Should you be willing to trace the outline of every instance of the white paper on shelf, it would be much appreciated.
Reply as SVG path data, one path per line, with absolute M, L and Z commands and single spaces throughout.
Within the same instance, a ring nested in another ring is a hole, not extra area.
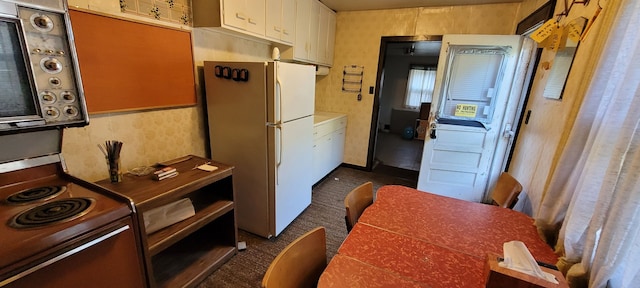
M 499 263 L 499 266 L 514 270 L 557 284 L 559 283 L 553 274 L 541 270 L 539 266 L 524 243 L 520 241 L 512 241 L 503 243 L 504 261 Z
M 152 209 L 143 213 L 143 216 L 146 233 L 150 234 L 171 225 L 184 220 L 195 215 L 195 210 L 189 198 L 185 198 L 166 205 Z

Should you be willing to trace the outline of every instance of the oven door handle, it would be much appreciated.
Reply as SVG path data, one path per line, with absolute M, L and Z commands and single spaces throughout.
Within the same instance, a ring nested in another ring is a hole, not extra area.
M 100 236 L 90 241 L 45 261 L 37 265 L 19 273 L 0 282 L 0 287 L 4 286 L 12 282 L 53 264 L 77 253 L 81 251 L 91 247 L 102 242 L 123 232 L 131 228 L 130 226 L 125 224 L 125 225 L 115 229 Z

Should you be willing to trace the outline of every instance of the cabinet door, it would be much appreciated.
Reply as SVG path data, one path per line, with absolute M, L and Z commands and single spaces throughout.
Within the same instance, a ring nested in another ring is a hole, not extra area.
M 282 0 L 282 32 L 281 41 L 288 43 L 294 43 L 295 36 L 296 14 L 295 0 Z
M 346 129 L 342 128 L 333 133 L 331 144 L 331 157 L 330 155 L 332 170 L 342 164 L 343 160 L 344 150 L 345 135 Z
M 223 20 L 223 24 L 229 26 L 240 29 L 246 30 L 248 15 L 245 10 L 245 0 L 222 0 Z
M 333 137 L 333 133 L 329 133 L 314 141 L 314 152 L 313 165 L 314 169 L 318 169 L 316 174 L 319 176 L 318 181 L 325 176 L 334 169 L 331 162 L 331 144 Z
M 313 143 L 312 162 L 312 183 L 316 183 L 324 177 L 323 170 L 323 164 L 322 162 L 323 154 L 327 150 L 323 148 L 322 142 L 323 143 L 322 139 L 315 139 Z
M 287 43 L 293 43 L 295 36 L 295 20 L 296 11 L 295 0 L 266 0 L 266 20 L 265 18 L 266 27 L 265 36 L 272 39 Z
M 317 44 L 317 56 L 316 60 L 320 63 L 327 63 L 327 53 L 326 55 L 327 50 L 328 30 L 328 24 L 329 8 L 323 5 L 318 4 L 318 9 L 318 28 L 317 39 L 318 37 Z
M 293 58 L 299 60 L 309 60 L 309 52 L 310 44 L 309 40 L 310 32 L 310 16 L 311 6 L 312 0 L 296 0 L 296 8 L 295 37 L 293 54 Z
M 266 28 L 265 21 L 266 16 L 265 13 L 265 6 L 266 4 L 264 0 L 244 0 L 246 4 L 245 5 L 245 10 L 248 16 L 247 21 L 246 30 L 253 33 L 264 36 Z
M 320 19 L 319 15 L 321 3 L 316 0 L 311 1 L 310 17 L 309 36 L 310 36 L 309 45 L 308 59 L 313 62 L 316 62 L 318 58 L 318 38 L 317 36 L 319 32 L 319 19 Z
M 330 66 L 332 66 L 333 62 L 334 52 L 335 41 L 336 19 L 336 13 L 332 11 L 331 10 L 328 16 L 328 28 L 327 41 L 326 50 L 327 60 L 326 64 Z
M 282 0 L 266 0 L 266 20 L 265 18 L 266 26 L 265 35 L 270 38 L 280 40 L 283 28 L 282 26 L 283 10 Z

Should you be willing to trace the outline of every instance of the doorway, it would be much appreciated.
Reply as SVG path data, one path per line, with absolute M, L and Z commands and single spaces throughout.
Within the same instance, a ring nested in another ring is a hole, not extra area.
M 424 143 L 424 135 L 419 132 L 425 130 L 420 126 L 421 108 L 428 114 L 429 108 L 422 105 L 407 106 L 405 99 L 410 72 L 411 68 L 421 67 L 427 69 L 433 69 L 437 66 L 442 36 L 403 36 L 401 37 L 382 37 L 381 42 L 377 80 L 370 137 L 369 150 L 367 162 L 368 169 L 373 171 L 411 179 L 417 181 Z

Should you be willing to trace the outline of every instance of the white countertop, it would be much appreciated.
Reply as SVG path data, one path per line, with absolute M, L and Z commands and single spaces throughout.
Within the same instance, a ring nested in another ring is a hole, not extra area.
M 317 125 L 330 120 L 336 119 L 342 117 L 346 117 L 347 115 L 346 114 L 331 112 L 319 111 L 315 111 L 314 116 L 314 125 Z

